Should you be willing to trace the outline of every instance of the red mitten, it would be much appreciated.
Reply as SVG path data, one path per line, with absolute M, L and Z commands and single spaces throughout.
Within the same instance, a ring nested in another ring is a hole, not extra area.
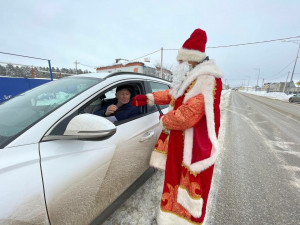
M 145 95 L 138 95 L 132 98 L 132 105 L 135 106 L 143 106 L 147 104 L 147 96 Z

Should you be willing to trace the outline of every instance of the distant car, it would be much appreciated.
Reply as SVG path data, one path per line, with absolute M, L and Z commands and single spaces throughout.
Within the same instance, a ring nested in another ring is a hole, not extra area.
M 300 93 L 299 93 L 297 94 L 296 94 L 293 96 L 289 98 L 289 102 L 294 103 L 295 102 L 299 103 L 298 102 L 300 103 Z
M 153 174 L 154 168 L 149 169 L 149 159 L 161 129 L 159 125 L 159 113 L 157 107 L 144 106 L 140 107 L 141 115 L 121 121 L 111 122 L 105 118 L 93 114 L 94 111 L 102 107 L 105 102 L 115 97 L 116 87 L 120 85 L 130 85 L 133 91 L 133 95 L 150 93 L 154 91 L 169 89 L 170 82 L 157 78 L 135 73 L 124 72 L 112 74 L 89 74 L 72 76 L 47 83 L 15 97 L 0 105 L 0 224 L 81 224 L 89 224 L 101 221 L 113 205 L 117 205 L 128 191 L 137 189 L 136 183 L 148 174 Z M 167 106 L 162 106 L 162 111 L 167 112 Z

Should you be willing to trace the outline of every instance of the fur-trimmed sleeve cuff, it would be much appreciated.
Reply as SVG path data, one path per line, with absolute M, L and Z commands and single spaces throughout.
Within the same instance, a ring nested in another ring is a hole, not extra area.
M 154 99 L 154 95 L 152 93 L 148 93 L 147 95 L 146 93 L 147 99 L 147 103 L 149 106 L 153 106 L 155 103 Z

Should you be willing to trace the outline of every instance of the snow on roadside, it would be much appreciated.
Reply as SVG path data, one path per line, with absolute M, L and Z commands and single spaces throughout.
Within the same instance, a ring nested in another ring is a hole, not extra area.
M 242 90 L 241 92 L 245 92 L 246 93 L 255 95 L 262 96 L 274 99 L 276 99 L 284 101 L 288 101 L 290 97 L 294 96 L 293 95 L 293 94 L 288 95 L 282 92 L 271 92 L 267 93 L 266 91 L 246 91 Z
M 221 125 L 219 131 L 218 141 L 219 145 L 219 150 L 220 152 L 218 157 L 215 163 L 213 176 L 208 200 L 206 210 L 206 214 L 205 219 L 203 225 L 204 225 L 214 224 L 214 215 L 212 212 L 215 204 L 216 205 L 216 201 L 218 193 L 218 189 L 221 175 L 221 169 L 222 157 L 224 149 L 224 140 L 226 129 L 225 129 L 227 122 L 227 115 L 228 111 L 226 110 L 229 106 L 231 94 L 231 90 L 222 90 L 220 106 L 221 116 Z
M 114 224 L 123 225 L 151 225 L 153 220 L 156 216 L 157 212 L 159 208 L 161 195 L 162 193 L 164 177 L 164 171 L 156 171 L 154 175 L 146 181 L 146 183 L 141 187 L 123 204 L 102 224 L 105 225 L 116 225 Z

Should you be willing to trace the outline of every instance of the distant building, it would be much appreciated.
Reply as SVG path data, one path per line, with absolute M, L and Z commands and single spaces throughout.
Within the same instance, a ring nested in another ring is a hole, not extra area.
M 287 92 L 289 88 L 291 92 L 293 92 L 295 88 L 296 89 L 295 85 L 293 81 L 289 82 L 280 82 L 266 83 L 264 84 L 264 88 L 269 92 Z
M 155 66 L 155 68 L 142 62 L 131 62 L 124 64 L 125 63 L 120 63 L 108 66 L 101 67 L 97 67 L 96 70 L 97 73 L 107 72 L 111 73 L 116 72 L 127 72 L 142 73 L 167 80 L 171 81 L 172 77 L 172 72 L 169 70 L 163 68 L 162 72 L 162 76 L 160 75 L 161 71 L 160 67 Z

